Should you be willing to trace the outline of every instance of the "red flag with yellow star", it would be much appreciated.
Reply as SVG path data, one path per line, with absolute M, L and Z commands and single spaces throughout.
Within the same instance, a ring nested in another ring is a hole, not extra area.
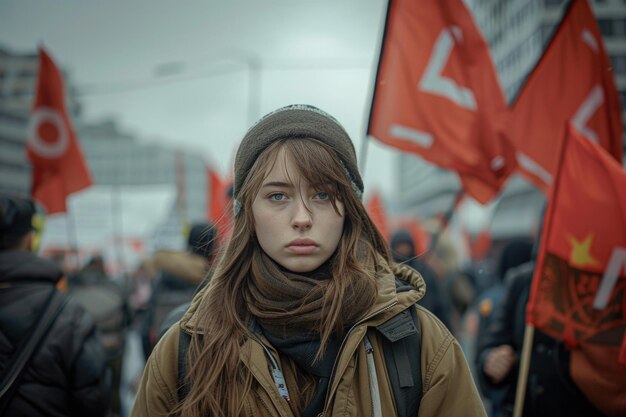
M 539 255 L 527 308 L 527 321 L 544 332 L 565 342 L 569 347 L 575 347 L 582 343 L 592 343 L 619 347 L 620 362 L 626 362 L 626 172 L 612 156 L 597 144 L 582 136 L 572 125 L 568 124 L 564 135 L 559 167 L 546 214 Z

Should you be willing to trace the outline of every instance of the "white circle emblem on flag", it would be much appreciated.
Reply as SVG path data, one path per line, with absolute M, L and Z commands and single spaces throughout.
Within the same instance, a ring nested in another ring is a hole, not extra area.
M 55 109 L 47 107 L 41 107 L 34 110 L 29 121 L 28 134 L 27 141 L 33 151 L 41 156 L 49 158 L 57 158 L 65 153 L 69 145 L 69 135 L 60 113 Z M 56 138 L 42 138 L 40 135 L 40 128 L 43 123 L 50 123 L 56 130 Z

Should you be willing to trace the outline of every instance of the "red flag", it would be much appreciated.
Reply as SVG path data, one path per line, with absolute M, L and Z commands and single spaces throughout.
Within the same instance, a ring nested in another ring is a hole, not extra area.
M 27 142 L 27 158 L 31 161 L 33 170 L 32 179 L 32 196 L 45 206 L 48 214 L 67 212 L 66 199 L 68 195 L 90 186 L 92 182 L 90 174 L 77 139 L 67 114 L 64 101 L 64 89 L 62 77 L 59 71 L 44 49 L 40 47 L 39 62 L 39 71 L 36 96 L 29 124 Z
M 560 166 L 552 189 L 541 238 L 541 247 L 533 280 L 527 312 L 527 320 L 545 333 L 562 340 L 572 347 L 583 341 L 621 347 L 621 361 L 626 362 L 626 172 L 610 155 L 596 144 L 583 137 L 573 126 L 569 125 L 564 135 Z
M 221 178 L 218 172 L 214 168 L 208 167 L 207 172 L 209 180 L 209 185 L 210 189 L 208 205 L 207 204 L 208 212 L 208 217 L 211 222 L 215 224 L 223 216 L 228 203 L 227 192 L 227 184 Z
M 209 200 L 207 203 L 207 208 L 209 221 L 215 225 L 217 229 L 217 239 L 219 243 L 223 243 L 230 234 L 232 226 L 232 206 L 228 194 L 229 188 L 232 182 L 222 179 L 219 173 L 213 168 L 207 166 L 207 173 L 210 190 L 209 195 Z
M 365 205 L 366 210 L 379 231 L 387 241 L 389 238 L 389 231 L 387 217 L 385 208 L 381 197 L 378 192 L 373 192 L 371 196 Z
M 559 140 L 561 129 L 566 121 L 571 120 L 574 126 L 585 136 L 602 146 L 618 161 L 622 161 L 623 143 L 623 123 L 618 94 L 615 86 L 611 64 L 604 47 L 600 31 L 590 8 L 586 0 L 572 1 L 543 56 L 530 75 L 513 106 L 513 117 L 511 138 L 518 151 L 518 165 L 521 172 L 546 193 L 553 179 L 559 156 Z
M 508 109 L 486 44 L 462 0 L 432 0 L 428 1 L 390 0 L 383 44 L 369 120 L 368 133 L 382 142 L 408 152 L 415 153 L 442 167 L 456 171 L 461 177 L 465 192 L 484 204 L 494 196 L 515 166 L 514 148 L 503 136 L 508 118 Z

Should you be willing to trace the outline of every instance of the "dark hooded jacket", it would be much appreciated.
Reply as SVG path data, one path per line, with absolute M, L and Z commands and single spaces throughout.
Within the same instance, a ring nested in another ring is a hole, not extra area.
M 415 243 L 410 233 L 405 230 L 399 230 L 393 233 L 390 244 L 392 255 L 395 261 L 409 266 L 419 272 L 423 277 L 427 290 L 425 295 L 418 303 L 436 316 L 449 328 L 451 328 L 451 322 L 450 315 L 451 305 L 445 292 L 441 290 L 439 279 L 436 273 L 428 264 L 417 257 L 415 252 Z M 410 257 L 402 256 L 393 250 L 399 243 L 407 243 L 412 249 Z
M 108 414 L 110 395 L 110 376 L 106 364 L 106 355 L 99 339 L 91 316 L 70 299 L 65 305 L 45 338 L 27 366 L 15 395 L 7 407 L 6 415 L 14 417 L 27 416 L 31 417 L 44 416 L 56 417 L 67 416 L 103 416 Z M 0 374 L 3 373 L 19 342 L 31 334 L 31 329 L 49 296 L 62 276 L 62 272 L 52 263 L 29 252 L 9 250 L 0 252 Z

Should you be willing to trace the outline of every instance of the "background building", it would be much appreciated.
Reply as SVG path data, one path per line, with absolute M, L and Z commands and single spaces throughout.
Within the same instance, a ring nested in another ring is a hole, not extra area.
M 198 154 L 143 142 L 123 131 L 112 121 L 86 124 L 81 120 L 79 95 L 73 86 L 71 77 L 63 73 L 66 90 L 66 104 L 94 183 L 91 187 L 70 197 L 69 211 L 72 216 L 54 216 L 47 218 L 40 249 L 45 253 L 72 248 L 78 251 L 79 257 L 87 259 L 92 253 L 102 254 L 115 271 L 132 268 L 141 257 L 158 246 L 179 249 L 185 248 L 185 234 L 188 224 L 205 220 L 207 216 L 207 200 L 210 186 L 205 161 Z M 0 191 L 26 195 L 30 194 L 31 166 L 26 157 L 26 139 L 31 108 L 37 81 L 38 57 L 37 53 L 17 54 L 0 49 Z
M 149 185 L 174 185 L 180 193 L 177 209 L 182 209 L 182 216 L 185 221 L 202 221 L 206 215 L 208 185 L 205 163 L 201 157 L 191 152 L 184 152 L 161 146 L 141 143 L 133 136 L 121 131 L 112 120 L 94 124 L 86 124 L 81 121 L 78 94 L 68 74 L 64 73 L 67 106 L 95 185 L 120 186 Z M 0 48 L 0 190 L 24 194 L 29 194 L 31 167 L 26 158 L 25 145 L 29 115 L 36 86 L 38 66 L 38 57 L 37 53 L 17 54 Z

